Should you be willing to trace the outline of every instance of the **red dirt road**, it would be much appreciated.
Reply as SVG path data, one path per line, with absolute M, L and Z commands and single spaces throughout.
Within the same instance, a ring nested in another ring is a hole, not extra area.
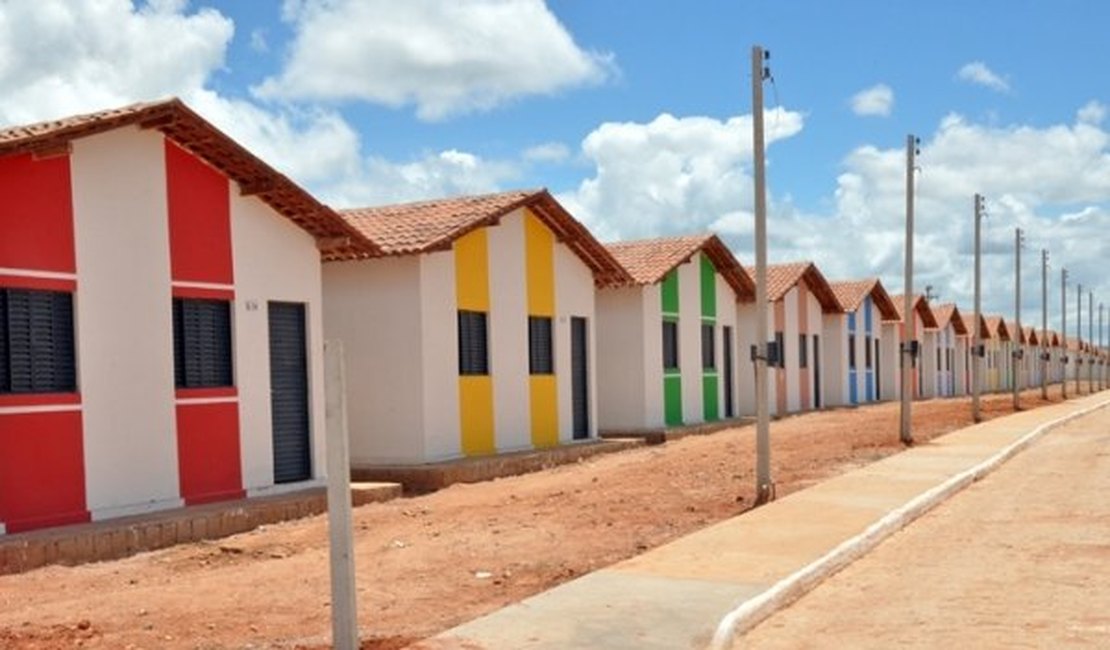
M 736 643 L 736 649 L 869 648 L 1104 648 L 1110 645 L 1110 509 L 1110 411 L 1103 409 L 1051 432 L 994 473 L 952 498 L 792 605 L 764 621 Z
M 754 495 L 754 428 L 745 427 L 600 457 L 534 474 L 471 485 L 457 485 L 434 494 L 360 507 L 355 511 L 356 559 L 359 575 L 359 615 L 366 648 L 397 648 L 748 509 Z M 254 531 L 220 541 L 186 545 L 116 561 L 80 567 L 50 567 L 21 575 L 0 577 L 0 648 L 126 648 L 325 647 L 329 632 L 326 519 L 320 516 Z M 787 418 L 772 425 L 774 475 L 781 495 L 898 451 L 898 404 L 890 403 L 853 409 L 840 409 Z M 922 441 L 971 423 L 967 398 L 915 403 L 915 435 Z M 984 414 L 989 418 L 1010 412 L 1009 394 L 985 397 Z M 1024 397 L 1026 408 L 1040 404 L 1037 390 Z

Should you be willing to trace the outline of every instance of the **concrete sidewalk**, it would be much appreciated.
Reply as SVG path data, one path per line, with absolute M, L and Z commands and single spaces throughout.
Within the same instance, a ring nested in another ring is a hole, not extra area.
M 590 574 L 460 626 L 415 646 L 419 648 L 458 648 L 494 650 L 555 649 L 702 649 L 708 647 L 721 619 L 730 615 L 739 630 L 749 626 L 797 597 L 913 519 L 990 470 L 1059 421 L 1110 403 L 1104 392 L 1064 403 L 1008 416 L 963 429 L 798 492 L 605 569 Z

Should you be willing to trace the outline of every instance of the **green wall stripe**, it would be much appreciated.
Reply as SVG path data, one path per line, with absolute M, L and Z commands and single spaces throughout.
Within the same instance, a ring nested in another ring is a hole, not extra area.
M 715 318 L 716 314 L 716 270 L 710 259 L 704 253 L 699 255 L 700 263 L 701 314 L 703 318 Z
M 664 377 L 664 392 L 665 424 L 668 426 L 679 426 L 683 424 L 682 390 L 681 385 L 681 376 L 678 374 L 669 374 Z
M 702 379 L 703 389 L 703 412 L 704 420 L 708 422 L 719 419 L 718 374 L 714 373 L 712 374 L 704 374 Z
M 668 272 L 664 278 L 661 287 L 662 312 L 666 314 L 679 314 L 679 292 L 678 269 L 676 268 Z

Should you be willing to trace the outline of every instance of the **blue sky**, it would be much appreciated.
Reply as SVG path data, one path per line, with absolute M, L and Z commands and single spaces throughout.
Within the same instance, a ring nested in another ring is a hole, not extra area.
M 776 83 L 767 87 L 772 260 L 815 259 L 831 279 L 880 275 L 893 293 L 901 291 L 903 144 L 907 132 L 921 136 L 917 287 L 932 283 L 943 299 L 970 307 L 970 205 L 975 190 L 988 195 L 986 281 L 988 309 L 1012 313 L 1013 226 L 1027 229 L 1026 295 L 1039 297 L 1038 249 L 1049 248 L 1055 274 L 1062 265 L 1110 302 L 1110 283 L 1102 276 L 1110 221 L 1110 141 L 1106 127 L 1109 4 L 1079 0 L 958 2 L 565 0 L 473 1 L 299 0 L 277 2 L 92 0 L 86 3 L 16 0 L 0 5 L 0 123 L 18 123 L 175 94 L 260 155 L 337 207 L 544 185 L 604 240 L 711 230 L 719 232 L 744 262 L 752 258 L 749 51 L 756 42 L 769 49 Z M 1039 302 L 1028 300 L 1024 318 L 1039 321 Z

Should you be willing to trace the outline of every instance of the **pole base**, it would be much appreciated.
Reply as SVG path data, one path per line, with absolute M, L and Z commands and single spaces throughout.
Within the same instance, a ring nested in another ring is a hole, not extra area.
M 754 506 L 758 506 L 763 505 L 776 499 L 776 488 L 774 483 L 769 483 L 767 484 L 762 484 L 757 486 L 757 494 L 754 502 Z

